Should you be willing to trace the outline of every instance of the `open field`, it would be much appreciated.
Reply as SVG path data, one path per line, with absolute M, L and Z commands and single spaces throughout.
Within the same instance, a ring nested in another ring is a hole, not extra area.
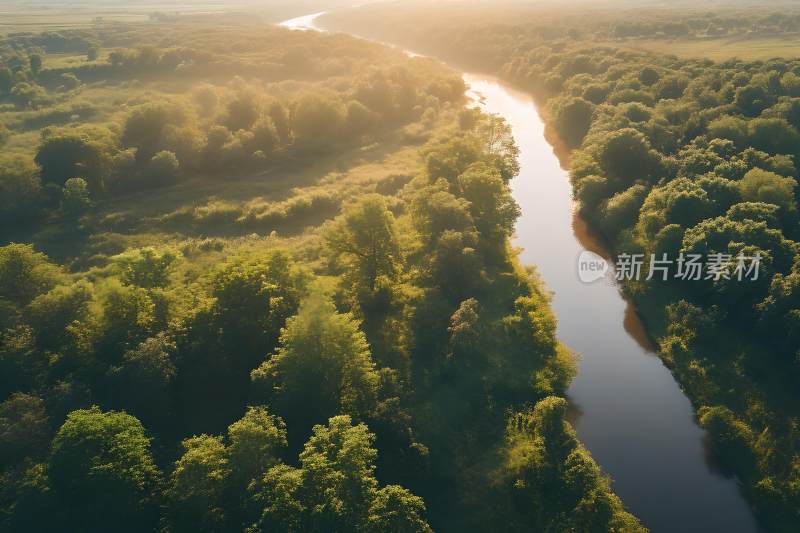
M 47 0 L 31 2 L 27 1 L 11 0 L 0 4 L 0 34 L 24 31 L 29 32 L 37 32 L 71 28 L 90 28 L 100 20 L 104 22 L 140 22 L 149 20 L 153 14 L 158 13 L 168 17 L 203 18 L 213 14 L 216 22 L 220 22 L 220 15 L 225 14 L 232 19 L 239 18 L 252 21 L 253 17 L 261 18 L 266 22 L 275 22 L 317 9 L 320 2 L 315 0 L 290 1 L 286 0 L 265 1 L 253 0 L 237 0 L 225 1 L 215 0 L 183 2 L 161 2 L 150 0 L 141 0 L 126 2 L 107 0 L 87 1 L 71 3 L 67 6 L 62 3 Z M 240 14 L 247 12 L 246 17 Z
M 718 61 L 723 61 L 733 58 L 738 58 L 744 60 L 765 60 L 777 57 L 790 58 L 800 57 L 800 35 L 784 36 L 772 38 L 764 37 L 743 37 L 694 40 L 663 40 L 659 39 L 647 40 L 609 41 L 598 44 L 648 51 L 659 53 L 675 55 L 682 58 L 706 58 Z

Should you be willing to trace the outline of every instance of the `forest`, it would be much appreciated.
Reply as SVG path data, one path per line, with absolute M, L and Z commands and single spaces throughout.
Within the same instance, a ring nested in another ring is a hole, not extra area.
M 10 33 L 0 38 L 0 392 L 0 531 L 366 531 L 492 530 L 500 522 L 510 531 L 644 531 L 571 428 L 564 392 L 576 373 L 577 357 L 558 340 L 549 296 L 532 267 L 522 266 L 509 240 L 520 212 L 508 185 L 518 170 L 518 146 L 503 119 L 468 107 L 462 77 L 442 64 L 345 35 L 296 32 L 260 23 L 157 17 L 144 22 L 97 21 L 89 28 Z
M 518 14 L 511 10 L 493 14 L 495 21 L 480 20 L 478 10 L 433 32 L 429 26 L 408 24 L 415 11 L 374 7 L 354 16 L 330 15 L 332 25 L 406 44 L 461 65 L 493 73 L 536 95 L 543 108 L 552 137 L 563 145 L 581 214 L 616 253 L 677 257 L 681 254 L 721 254 L 728 259 L 723 277 L 691 283 L 676 280 L 624 281 L 624 292 L 633 300 L 658 344 L 659 354 L 691 398 L 699 422 L 709 436 L 712 452 L 722 468 L 737 476 L 750 503 L 768 530 L 794 532 L 800 522 L 800 437 L 798 433 L 800 362 L 798 338 L 799 275 L 797 159 L 800 154 L 800 60 L 793 57 L 746 61 L 733 56 L 722 61 L 652 52 L 628 39 L 610 41 L 610 37 L 667 36 L 695 39 L 724 22 L 728 32 L 783 34 L 797 31 L 796 12 L 738 12 L 685 13 L 667 19 L 670 13 L 605 14 L 590 22 L 551 12 Z M 755 283 L 739 284 L 732 275 L 741 252 L 763 257 L 759 278 Z
M 542 159 L 530 158 L 529 133 L 490 109 L 469 72 L 530 100 L 543 122 L 542 144 L 554 155 L 570 192 L 569 234 L 584 232 L 609 261 L 638 254 L 650 276 L 612 280 L 613 293 L 626 308 L 617 325 L 627 339 L 651 352 L 682 400 L 701 463 L 716 484 L 727 483 L 753 522 L 734 531 L 796 532 L 800 516 L 800 8 L 780 0 L 688 2 L 377 2 L 359 6 L 337 0 L 159 4 L 92 0 L 73 8 L 54 0 L 35 5 L 12 0 L 0 20 L 0 532 L 322 532 L 541 531 L 551 533 L 677 531 L 679 526 L 650 521 L 652 508 L 687 514 L 667 501 L 642 504 L 624 480 L 610 474 L 608 447 L 648 428 L 627 428 L 623 419 L 584 440 L 591 415 L 576 385 L 599 355 L 574 351 L 563 338 L 595 293 L 560 301 L 542 266 L 525 260 L 525 250 L 553 243 L 520 241 L 526 220 L 550 227 L 548 197 L 535 198 L 519 180 L 549 177 Z M 693 279 L 651 275 L 659 258 L 718 257 L 717 274 Z M 586 329 L 589 351 L 606 349 L 614 332 Z M 632 405 L 638 397 L 593 382 L 596 393 Z M 743 284 L 738 257 L 758 257 L 758 274 Z M 666 483 L 655 469 L 637 475 L 653 486 Z M 646 376 L 637 376 L 653 398 L 665 392 Z M 646 413 L 653 425 L 671 423 L 655 411 Z M 701 521 L 696 531 L 730 531 Z M 304 25 L 276 24 L 292 17 L 308 18 Z M 602 372 L 623 374 L 611 358 Z M 680 476 L 685 464 L 664 465 Z M 660 443 L 650 442 L 655 466 Z

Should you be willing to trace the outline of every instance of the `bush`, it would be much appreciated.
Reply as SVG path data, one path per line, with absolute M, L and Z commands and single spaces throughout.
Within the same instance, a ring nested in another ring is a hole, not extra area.
M 84 213 L 91 205 L 88 186 L 85 180 L 81 178 L 70 178 L 65 182 L 62 195 L 62 208 L 67 215 L 74 216 L 78 216 Z
M 62 90 L 69 91 L 77 89 L 81 84 L 81 82 L 74 73 L 65 73 L 61 75 L 61 85 L 60 87 Z
M 166 151 L 162 151 L 154 155 L 150 162 L 149 169 L 151 179 L 155 185 L 166 185 L 176 181 L 180 174 L 180 164 L 176 156 L 173 152 Z

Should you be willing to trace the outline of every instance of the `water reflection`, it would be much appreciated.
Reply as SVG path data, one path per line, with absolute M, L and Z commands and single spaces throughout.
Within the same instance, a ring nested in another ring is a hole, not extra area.
M 511 89 L 491 77 L 468 74 L 464 76 L 474 101 L 485 110 L 503 116 L 511 125 L 520 148 L 521 174 L 510 184 L 523 212 L 516 228 L 515 245 L 523 250 L 519 256 L 525 264 L 534 264 L 553 296 L 553 307 L 559 321 L 558 338 L 581 354 L 580 373 L 568 392 L 573 405 L 570 416 L 582 441 L 614 481 L 614 488 L 632 512 L 655 532 L 757 532 L 755 521 L 734 480 L 724 476 L 708 462 L 703 433 L 694 420 L 692 407 L 668 370 L 654 354 L 654 348 L 635 309 L 622 296 L 612 274 L 592 284 L 580 283 L 575 262 L 585 248 L 609 259 L 608 250 L 575 211 L 566 169 L 569 163 L 565 147 L 547 141 L 558 141 L 545 128 L 530 94 Z
M 578 212 L 577 205 L 573 203 L 572 230 L 575 238 L 583 248 L 600 256 L 608 261 L 613 262 L 612 254 L 597 232 L 591 228 Z M 632 302 L 626 300 L 626 307 L 624 312 L 623 327 L 630 337 L 634 339 L 642 350 L 655 355 L 656 348 L 641 318 Z
M 593 284 L 580 283 L 575 262 L 583 249 L 609 256 L 601 241 L 576 214 L 567 173 L 568 152 L 545 127 L 531 96 L 484 75 L 467 74 L 463 75 L 475 104 L 507 119 L 520 147 L 520 175 L 511 182 L 513 193 L 523 212 L 516 228 L 515 245 L 521 249 L 520 258 L 524 264 L 534 265 L 549 290 L 554 291 L 553 307 L 559 322 L 558 337 L 581 355 L 580 373 L 569 390 L 572 407 L 569 416 L 581 440 L 614 481 L 614 488 L 630 510 L 655 532 L 704 532 L 749 533 L 759 529 L 734 480 L 724 476 L 708 461 L 703 433 L 694 420 L 692 408 L 668 370 L 654 354 L 653 347 L 635 310 L 621 295 L 612 274 Z M 316 29 L 316 14 L 285 21 L 284 26 L 296 29 Z

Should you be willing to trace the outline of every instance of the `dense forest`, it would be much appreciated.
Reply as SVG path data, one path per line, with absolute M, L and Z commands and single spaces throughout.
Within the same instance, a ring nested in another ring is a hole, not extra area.
M 509 531 L 643 531 L 568 424 L 564 391 L 576 373 L 576 356 L 558 342 L 548 296 L 533 270 L 522 267 L 508 241 L 520 211 L 507 185 L 517 171 L 517 146 L 503 120 L 466 107 L 462 78 L 439 63 L 346 36 L 295 32 L 263 25 L 153 19 L 146 23 L 98 23 L 90 29 L 8 34 L 0 40 L 0 377 L 0 531 L 368 531 L 495 530 L 499 522 Z M 704 415 L 723 437 L 742 439 L 741 451 L 761 470 L 759 427 L 737 408 L 717 405 Z M 655 190 L 656 173 L 671 166 L 635 130 L 622 132 L 654 161 L 653 177 L 640 185 L 595 177 L 598 216 L 619 201 L 605 198 L 634 186 L 633 200 Z M 781 235 L 777 224 L 790 221 L 795 200 L 772 208 L 759 197 L 733 213 L 762 213 L 768 222 L 731 219 L 711 226 L 758 227 L 763 235 Z M 675 323 L 676 366 L 701 361 L 702 338 Z M 770 162 L 762 178 L 783 188 L 792 160 L 753 150 L 748 157 Z M 785 461 L 774 455 L 769 479 L 779 494 L 790 480 Z M 790 254 L 774 260 L 775 277 L 791 287 Z M 776 320 L 788 320 L 789 288 L 769 309 Z M 611 123 L 648 107 L 608 107 Z M 729 176 L 709 178 L 719 191 L 739 191 Z M 784 435 L 775 426 L 762 448 L 777 449 Z M 586 121 L 589 138 L 604 139 L 602 123 Z M 572 59 L 583 55 L 565 49 L 550 69 Z M 595 51 L 588 61 L 593 66 L 601 53 L 629 67 L 629 59 Z M 745 131 L 757 119 L 729 117 Z M 671 80 L 667 67 L 654 62 L 653 72 Z
M 658 340 L 660 353 L 694 403 L 698 420 L 709 436 L 716 461 L 742 481 L 746 494 L 765 526 L 774 531 L 795 531 L 800 521 L 800 407 L 797 389 L 800 378 L 799 308 L 800 278 L 797 171 L 800 141 L 800 60 L 791 57 L 752 61 L 677 57 L 607 42 L 609 37 L 717 32 L 797 32 L 796 13 L 687 12 L 667 20 L 667 13 L 605 14 L 579 20 L 574 14 L 560 18 L 551 12 L 534 14 L 494 13 L 490 23 L 472 11 L 444 25 L 435 15 L 429 25 L 408 23 L 416 12 L 377 6 L 343 16 L 332 14 L 325 22 L 358 33 L 397 42 L 471 68 L 491 72 L 535 94 L 542 105 L 554 138 L 565 145 L 575 194 L 582 214 L 617 253 L 644 254 L 646 272 L 649 257 L 720 254 L 724 258 L 721 276 L 692 282 L 676 279 L 629 280 L 623 285 Z M 754 283 L 736 283 L 736 257 L 743 253 L 762 257 L 760 276 Z

